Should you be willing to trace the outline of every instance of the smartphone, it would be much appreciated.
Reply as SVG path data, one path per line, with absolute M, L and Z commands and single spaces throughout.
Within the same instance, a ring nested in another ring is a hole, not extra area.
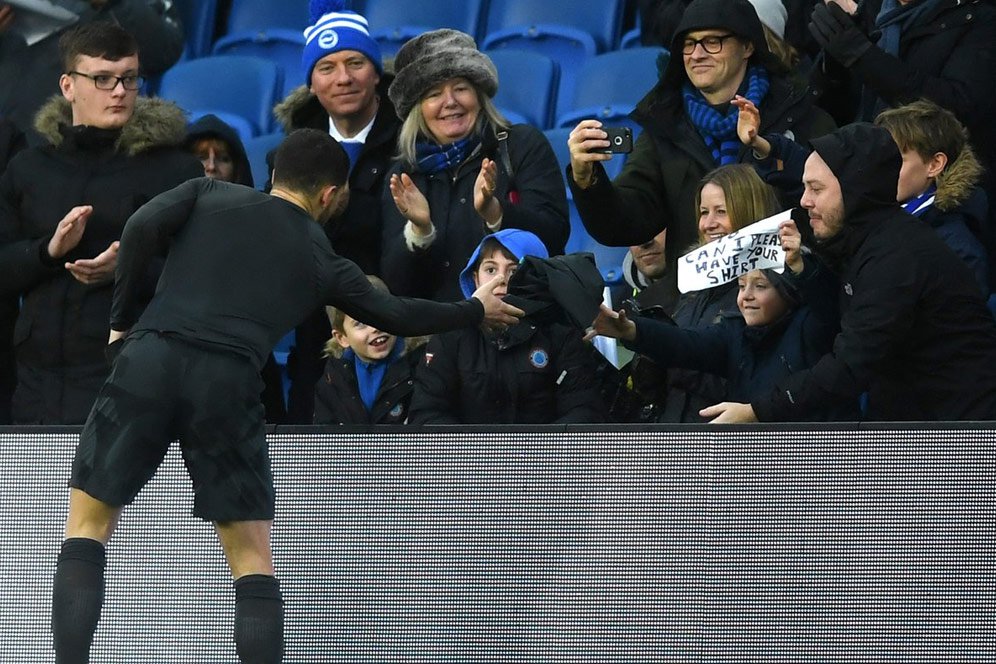
M 633 146 L 632 130 L 628 127 L 602 127 L 603 131 L 607 133 L 607 139 L 610 143 L 610 147 L 593 151 L 607 154 L 616 153 L 628 153 L 632 152 Z

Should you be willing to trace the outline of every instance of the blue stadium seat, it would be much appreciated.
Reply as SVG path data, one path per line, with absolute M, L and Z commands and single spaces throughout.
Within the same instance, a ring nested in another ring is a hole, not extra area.
M 640 12 L 637 12 L 636 17 L 635 27 L 625 32 L 621 37 L 619 43 L 619 49 L 623 49 L 634 48 L 642 46 L 641 40 L 642 36 L 642 29 L 641 25 Z
M 302 31 L 310 25 L 309 3 L 303 0 L 232 0 L 225 31 L 225 35 L 256 30 L 270 30 L 282 28 Z
M 217 10 L 217 0 L 177 0 L 176 4 L 183 27 L 185 36 L 185 47 L 182 59 L 192 59 L 204 56 L 208 53 L 215 28 L 215 22 Z
M 269 178 L 269 171 L 266 158 L 270 151 L 276 148 L 284 138 L 282 131 L 259 136 L 244 141 L 244 145 L 248 159 L 250 163 L 253 180 L 256 189 L 263 190 Z
M 559 78 L 559 66 L 547 56 L 535 52 L 506 49 L 502 49 L 486 53 L 493 60 L 498 72 L 499 86 L 497 94 L 494 99 L 496 105 L 510 120 L 521 118 L 523 122 L 544 129 L 551 125 Z
M 482 45 L 483 49 L 513 48 L 539 51 L 556 61 L 560 68 L 560 79 L 555 117 L 565 110 L 565 102 L 572 97 L 578 67 L 592 55 L 615 48 L 621 30 L 624 0 L 582 0 L 567 3 L 530 0 L 491 0 Z
M 159 86 L 159 96 L 172 101 L 188 111 L 210 110 L 242 116 L 252 124 L 254 135 L 269 132 L 273 121 L 272 112 L 281 85 L 281 71 L 275 63 L 260 58 L 247 56 L 210 56 L 194 60 L 180 62 L 165 73 Z
M 572 197 L 570 188 L 566 184 L 566 170 L 570 162 L 570 156 L 567 141 L 572 128 L 555 128 L 546 130 L 544 134 L 551 145 L 560 165 L 561 173 L 565 180 L 568 198 Z M 614 179 L 621 171 L 626 159 L 626 154 L 614 154 L 610 160 L 602 162 L 607 174 L 610 179 Z
M 490 0 L 490 4 L 484 33 L 489 36 L 497 32 L 511 29 L 526 30 L 531 26 L 559 26 L 566 29 L 564 34 L 569 34 L 571 29 L 585 33 L 593 39 L 597 53 L 613 49 L 617 43 L 621 30 L 624 0 L 576 0 L 572 2 L 558 2 L 534 0 Z
M 450 28 L 457 29 L 477 37 L 482 20 L 486 0 L 433 0 L 428 2 L 413 0 L 366 0 L 363 4 L 362 14 L 367 18 L 372 36 L 381 46 L 384 57 L 393 56 L 405 41 L 423 32 L 439 28 Z
M 559 127 L 573 127 L 584 118 L 596 118 L 607 124 L 624 125 L 639 129 L 627 116 L 658 81 L 658 59 L 662 54 L 667 57 L 667 50 L 651 47 L 640 47 L 602 54 L 589 59 L 579 69 L 575 88 L 568 104 L 559 104 L 560 111 L 555 124 Z
M 301 60 L 305 40 L 302 31 L 278 29 L 243 32 L 227 35 L 219 39 L 212 48 L 212 55 L 234 55 L 259 57 L 274 62 L 281 68 L 283 84 L 278 99 L 282 99 L 293 89 L 305 83 Z

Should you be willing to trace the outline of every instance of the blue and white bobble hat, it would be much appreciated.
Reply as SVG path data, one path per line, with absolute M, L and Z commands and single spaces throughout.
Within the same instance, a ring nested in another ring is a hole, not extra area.
M 312 25 L 303 32 L 306 41 L 302 57 L 302 66 L 305 73 L 305 84 L 310 86 L 312 69 L 320 59 L 330 54 L 346 50 L 358 51 L 371 60 L 379 74 L 384 74 L 380 47 L 370 36 L 366 18 L 356 12 L 345 9 L 346 0 L 311 0 L 309 5 Z

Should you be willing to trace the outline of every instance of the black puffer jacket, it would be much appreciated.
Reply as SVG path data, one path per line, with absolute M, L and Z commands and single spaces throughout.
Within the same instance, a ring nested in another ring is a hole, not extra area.
M 0 296 L 24 296 L 14 335 L 19 377 L 14 407 L 14 420 L 24 423 L 83 423 L 109 368 L 103 355 L 108 336 L 112 283 L 84 286 L 63 267 L 64 262 L 97 256 L 118 239 L 129 216 L 152 197 L 189 179 L 203 175 L 202 163 L 180 148 L 185 128 L 183 113 L 175 105 L 159 100 L 138 98 L 133 116 L 121 131 L 72 126 L 69 102 L 57 96 L 37 114 L 36 128 L 50 143 L 21 152 L 11 163 L 0 184 Z M 59 221 L 72 207 L 85 204 L 95 207 L 79 245 L 61 260 L 48 260 L 47 245 Z M 149 296 L 155 281 L 149 283 Z
M 582 333 L 574 327 L 558 324 L 537 327 L 524 322 L 510 329 L 512 336 L 493 335 L 476 328 L 457 330 L 433 337 L 426 351 L 425 362 L 416 373 L 416 385 L 409 422 L 413 424 L 534 424 L 599 422 L 604 419 L 602 399 L 595 375 L 593 352 L 582 340 Z
M 372 411 L 368 411 L 361 398 L 355 365 L 351 356 L 331 357 L 326 362 L 324 375 L 315 387 L 315 403 L 314 424 L 366 425 L 398 425 L 407 423 L 413 393 L 415 370 L 424 360 L 426 337 L 418 338 L 400 340 L 396 343 L 405 343 L 404 351 L 386 370 Z
M 841 330 L 830 353 L 809 370 L 791 375 L 772 394 L 751 402 L 760 421 L 803 420 L 832 402 L 848 403 L 863 392 L 869 392 L 868 418 L 888 420 L 984 420 L 996 418 L 996 327 L 967 265 L 945 245 L 930 227 L 902 211 L 895 202 L 895 189 L 902 158 L 897 147 L 886 129 L 859 122 L 814 142 L 814 147 L 841 182 L 845 217 L 843 230 L 817 247 L 817 251 L 840 275 Z M 811 283 L 804 272 L 797 281 L 804 291 Z

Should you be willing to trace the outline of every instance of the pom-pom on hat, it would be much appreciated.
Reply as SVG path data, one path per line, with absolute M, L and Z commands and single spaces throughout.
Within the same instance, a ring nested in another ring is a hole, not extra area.
M 473 38 L 465 33 L 451 29 L 440 29 L 424 33 L 407 41 L 397 53 L 394 62 L 395 76 L 388 93 L 399 117 L 403 120 L 429 88 L 452 78 L 461 77 L 470 81 L 478 90 L 493 98 L 498 88 L 497 71 L 491 59 L 479 51 Z
M 370 59 L 379 74 L 383 73 L 382 57 L 379 45 L 370 36 L 366 18 L 356 12 L 346 9 L 347 0 L 311 0 L 309 5 L 312 24 L 303 33 L 306 40 L 302 57 L 302 65 L 305 76 L 305 84 L 310 85 L 313 68 L 320 59 L 330 54 L 347 50 L 358 51 Z

